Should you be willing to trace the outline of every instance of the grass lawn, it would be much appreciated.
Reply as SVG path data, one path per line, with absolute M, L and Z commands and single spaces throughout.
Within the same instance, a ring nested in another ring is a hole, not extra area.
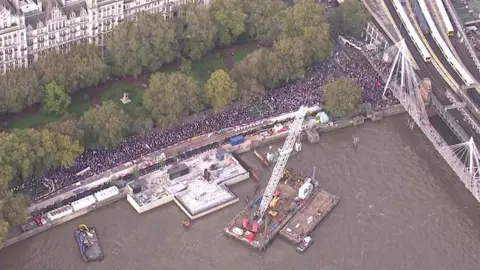
M 226 68 L 223 61 L 223 57 L 220 55 L 209 55 L 197 61 L 192 61 L 192 73 L 193 77 L 199 81 L 199 83 L 203 85 L 208 79 L 211 73 L 218 69 L 226 69 Z
M 72 101 L 70 106 L 69 107 L 69 113 L 70 113 L 76 116 L 81 116 L 92 107 L 91 106 L 88 96 L 83 97 L 85 96 L 79 94 L 72 96 Z
M 50 115 L 40 112 L 32 112 L 30 113 L 25 113 L 21 119 L 20 118 L 15 120 L 16 121 L 10 121 L 8 125 L 8 129 L 23 129 L 36 127 L 44 125 L 58 120 L 61 118 L 60 116 Z
M 18 118 L 13 121 L 10 121 L 8 125 L 8 129 L 20 129 L 33 128 L 45 125 L 52 122 L 57 121 L 63 117 L 55 115 L 49 115 L 40 111 L 36 112 L 32 112 L 24 113 L 21 118 Z M 81 95 L 75 95 L 72 98 L 72 102 L 68 109 L 69 113 L 70 113 L 76 116 L 81 116 L 90 108 L 90 104 L 89 100 L 85 100 Z
M 121 108 L 130 115 L 134 117 L 142 115 L 144 112 L 142 105 L 142 97 L 145 90 L 142 88 L 120 83 L 115 83 L 108 88 L 102 93 L 101 97 L 101 101 L 104 102 L 108 100 L 113 100 Z M 120 100 L 123 96 L 126 91 L 131 101 L 130 103 L 124 104 Z
M 244 59 L 247 55 L 256 50 L 256 48 L 254 47 L 247 47 L 249 48 L 244 48 L 235 52 L 234 56 L 233 54 L 233 59 L 234 63 L 240 62 L 240 61 Z

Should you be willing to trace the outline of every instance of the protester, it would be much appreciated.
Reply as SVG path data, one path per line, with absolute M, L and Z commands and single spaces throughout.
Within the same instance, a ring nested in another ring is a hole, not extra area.
M 247 105 L 231 107 L 217 113 L 209 112 L 197 119 L 164 129 L 154 129 L 149 133 L 125 138 L 116 146 L 104 149 L 87 149 L 76 159 L 76 163 L 70 168 L 59 168 L 48 171 L 43 177 L 32 177 L 24 181 L 22 185 L 13 188 L 14 191 L 19 191 L 30 195 L 34 201 L 42 200 L 63 188 L 67 187 L 81 180 L 138 158 L 143 155 L 162 149 L 192 137 L 251 122 L 259 119 L 297 110 L 302 105 L 310 106 L 320 103 L 323 93 L 322 86 L 342 75 L 346 75 L 360 84 L 362 91 L 361 102 L 369 102 L 374 106 L 386 102 L 382 100 L 383 84 L 381 79 L 363 56 L 359 55 L 351 55 L 350 59 L 340 54 L 333 56 L 341 65 L 336 64 L 330 59 L 308 69 L 302 78 L 286 86 L 271 90 L 261 99 L 254 101 Z

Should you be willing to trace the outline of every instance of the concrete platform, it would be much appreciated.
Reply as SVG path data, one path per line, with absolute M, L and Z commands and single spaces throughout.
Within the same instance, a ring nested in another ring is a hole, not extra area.
M 300 210 L 295 215 L 280 232 L 280 235 L 295 244 L 300 244 L 303 238 L 312 232 L 315 228 L 333 209 L 339 201 L 339 197 L 331 194 L 323 190 L 320 190 L 315 193 L 306 205 Z
M 138 180 L 134 181 L 134 185 L 129 185 L 130 191 L 127 196 L 127 200 L 138 213 L 143 213 L 157 207 L 170 202 L 174 200 L 190 219 L 195 219 L 215 211 L 232 204 L 238 201 L 238 197 L 229 190 L 228 186 L 250 178 L 249 172 L 244 168 L 240 164 L 233 156 L 227 153 L 222 161 L 216 160 L 216 150 L 212 150 L 186 160 L 182 161 L 189 169 L 188 174 L 174 178 L 168 174 L 168 170 L 177 165 L 172 165 L 141 177 Z M 209 181 L 204 177 L 205 169 L 210 172 Z M 141 191 L 135 194 L 133 191 L 135 185 L 140 187 Z

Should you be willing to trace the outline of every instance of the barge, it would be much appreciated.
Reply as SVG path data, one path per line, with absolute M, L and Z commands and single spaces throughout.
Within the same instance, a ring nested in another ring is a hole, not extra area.
M 84 262 L 100 261 L 104 259 L 104 255 L 101 247 L 99 241 L 97 233 L 95 227 L 88 228 L 86 225 L 82 224 L 74 231 L 75 238 L 77 241 L 82 258 Z

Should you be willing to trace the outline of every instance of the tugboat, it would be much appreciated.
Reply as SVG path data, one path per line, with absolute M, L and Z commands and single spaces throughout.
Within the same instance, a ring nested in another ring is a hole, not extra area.
M 302 253 L 306 251 L 310 246 L 313 242 L 313 238 L 310 236 L 306 236 L 298 246 L 297 245 L 296 251 L 300 253 Z
M 104 259 L 104 255 L 101 247 L 99 241 L 96 231 L 94 227 L 88 228 L 88 226 L 84 224 L 80 224 L 75 231 L 75 237 L 78 243 L 81 255 L 84 262 L 100 261 Z

